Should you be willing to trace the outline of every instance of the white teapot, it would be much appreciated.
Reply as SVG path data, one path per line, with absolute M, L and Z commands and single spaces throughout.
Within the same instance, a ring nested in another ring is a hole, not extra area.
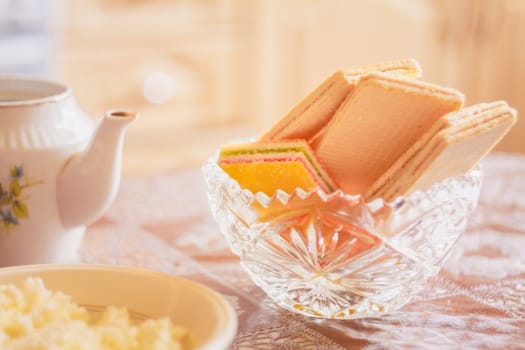
M 97 219 L 112 202 L 117 192 L 120 179 L 121 156 L 125 126 L 137 116 L 134 112 L 108 111 L 97 126 L 77 105 L 70 87 L 58 83 L 39 80 L 12 78 L 0 78 L 0 266 L 24 264 L 71 262 L 76 260 L 86 225 Z

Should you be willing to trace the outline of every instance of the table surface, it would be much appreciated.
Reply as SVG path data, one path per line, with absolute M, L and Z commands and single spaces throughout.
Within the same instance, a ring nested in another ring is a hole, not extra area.
M 325 320 L 309 318 L 291 313 L 276 306 L 249 278 L 240 266 L 238 258 L 230 252 L 209 211 L 200 168 L 194 168 L 132 178 L 124 178 L 116 202 L 103 218 L 89 228 L 81 249 L 82 262 L 139 266 L 185 277 L 207 285 L 221 293 L 230 301 L 238 315 L 239 329 L 231 349 L 506 349 L 525 349 L 525 156 L 505 154 L 491 154 L 483 162 L 484 179 L 480 202 L 470 220 L 467 232 L 462 236 L 449 259 L 438 276 L 432 280 L 431 286 L 404 308 L 388 316 L 355 320 Z

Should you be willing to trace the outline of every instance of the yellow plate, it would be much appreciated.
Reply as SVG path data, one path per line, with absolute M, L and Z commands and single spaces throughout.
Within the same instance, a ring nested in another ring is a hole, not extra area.
M 41 277 L 48 289 L 59 290 L 72 296 L 74 302 L 85 307 L 91 312 L 97 313 L 110 305 L 128 308 L 131 318 L 138 319 L 169 317 L 174 324 L 187 328 L 190 334 L 190 349 L 207 350 L 226 349 L 233 339 L 237 328 L 237 317 L 231 305 L 218 293 L 198 283 L 179 277 L 143 269 L 108 265 L 79 265 L 32 265 L 0 268 L 0 284 L 14 284 L 19 286 L 26 277 Z

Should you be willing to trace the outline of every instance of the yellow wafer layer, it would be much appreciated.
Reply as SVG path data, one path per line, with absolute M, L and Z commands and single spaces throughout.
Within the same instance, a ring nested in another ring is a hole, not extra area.
M 301 188 L 308 191 L 316 188 L 317 184 L 301 160 L 291 160 L 282 158 L 271 161 L 256 161 L 248 163 L 220 163 L 222 169 L 238 182 L 241 187 L 248 189 L 254 193 L 261 192 L 271 196 L 279 189 L 283 190 L 289 193 L 297 188 Z
M 307 191 L 314 190 L 317 186 L 327 193 L 333 192 L 336 188 L 329 176 L 320 165 L 306 141 L 302 140 L 272 143 L 254 143 L 230 145 L 223 147 L 219 155 L 219 166 L 242 186 L 254 192 L 263 192 L 271 197 L 278 188 L 289 193 L 299 187 Z

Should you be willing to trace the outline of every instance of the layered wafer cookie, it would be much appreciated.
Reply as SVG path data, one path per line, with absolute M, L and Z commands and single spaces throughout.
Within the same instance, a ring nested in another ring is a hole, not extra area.
M 429 144 L 441 130 L 471 126 L 477 119 L 478 123 L 487 117 L 488 112 L 507 106 L 506 102 L 500 101 L 490 103 L 482 103 L 455 111 L 447 114 L 440 118 L 403 154 L 395 161 L 393 165 L 372 184 L 365 194 L 364 197 L 366 201 L 379 197 L 383 197 L 391 188 L 397 186 L 393 183 L 399 180 L 403 176 L 403 172 L 409 168 L 411 162 L 417 161 L 418 153 Z
M 463 106 L 463 95 L 455 90 L 409 78 L 378 73 L 372 73 L 362 77 L 354 89 L 337 110 L 318 143 L 313 148 L 319 160 L 336 184 L 348 194 L 364 194 L 377 179 L 424 133 L 442 116 Z
M 439 133 L 446 129 L 451 130 L 456 130 L 459 128 L 469 127 L 480 123 L 491 116 L 489 112 L 507 106 L 506 102 L 500 101 L 490 103 L 482 103 L 455 111 L 447 114 L 440 118 L 433 124 L 429 130 L 419 137 L 417 141 L 383 174 L 371 185 L 363 197 L 368 201 L 378 197 L 384 197 L 388 191 L 397 186 L 396 182 L 404 181 L 401 177 L 406 176 L 404 172 L 417 162 L 423 152 L 421 152 L 427 145 L 431 144 Z
M 504 102 L 496 102 L 494 103 L 476 105 L 445 117 L 448 125 L 433 135 L 425 135 L 408 151 L 412 156 L 401 159 L 384 174 L 365 196 L 367 200 L 380 197 L 389 202 L 400 195 L 405 195 L 415 190 L 426 190 L 433 184 L 449 177 L 465 174 L 487 154 L 511 128 L 517 120 L 516 112 Z
M 331 193 L 336 189 L 334 184 L 328 175 L 320 165 L 306 141 L 300 140 L 278 143 L 251 143 L 226 146 L 221 149 L 218 163 L 221 168 L 240 184 L 241 188 L 246 188 L 254 193 L 263 192 L 270 196 L 279 189 L 289 193 L 298 188 L 308 191 L 320 188 L 327 193 Z
M 342 102 L 352 90 L 361 76 L 373 72 L 382 72 L 387 74 L 417 77 L 421 76 L 421 70 L 419 65 L 414 59 L 407 59 L 362 66 L 358 66 L 345 70 L 339 70 L 333 74 L 308 95 L 260 138 L 260 142 L 271 142 L 300 139 L 309 140 L 315 135 L 326 125 Z

